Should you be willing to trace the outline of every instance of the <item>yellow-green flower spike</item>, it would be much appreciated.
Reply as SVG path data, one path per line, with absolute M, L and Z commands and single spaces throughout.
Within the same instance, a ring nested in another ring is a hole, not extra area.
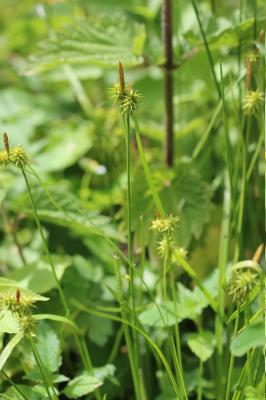
M 1 152 L 0 150 L 0 166 L 7 166 L 10 161 L 9 156 L 6 150 L 2 150 Z
M 10 153 L 10 162 L 14 165 L 19 168 L 25 168 L 29 162 L 29 158 L 27 153 L 26 152 L 22 147 L 18 146 L 11 148 Z
M 257 89 L 257 90 L 248 92 L 244 99 L 243 105 L 243 109 L 246 115 L 252 115 L 256 113 L 260 108 L 263 104 L 264 98 L 263 93 L 261 92 Z
M 119 82 L 114 85 L 111 89 L 111 94 L 114 100 L 115 104 L 119 104 L 122 114 L 132 114 L 137 108 L 141 95 L 134 89 L 129 85 L 125 84 L 123 68 L 121 62 L 119 62 L 118 73 L 119 78 Z
M 151 231 L 152 230 L 156 232 L 161 233 L 167 232 L 168 233 L 173 232 L 176 225 L 179 221 L 179 217 L 175 217 L 171 215 L 169 215 L 169 216 L 163 219 L 159 217 L 152 221 Z

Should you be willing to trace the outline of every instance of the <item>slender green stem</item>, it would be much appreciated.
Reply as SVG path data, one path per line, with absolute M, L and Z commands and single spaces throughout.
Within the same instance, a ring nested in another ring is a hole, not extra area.
M 197 5 L 195 0 L 191 0 L 192 4 L 198 23 L 206 51 L 211 69 L 212 74 L 215 85 L 219 98 L 221 98 L 221 93 L 217 77 L 215 71 L 213 58 L 210 50 L 205 32 L 202 24 Z
M 140 157 L 142 165 L 148 185 L 151 191 L 155 205 L 160 213 L 162 218 L 166 218 L 166 214 L 158 194 L 158 192 L 154 184 L 153 180 L 148 163 L 146 159 L 143 147 L 141 142 L 140 135 L 140 130 L 137 118 L 135 114 L 133 114 L 132 117 L 135 125 L 136 135 L 136 140 Z
M 145 338 L 160 359 L 165 367 L 166 370 L 171 382 L 176 395 L 176 399 L 179 400 L 180 397 L 177 385 L 169 364 L 167 360 L 162 352 L 155 342 L 151 339 L 149 335 L 138 326 L 135 325 L 129 321 L 119 317 L 94 310 L 81 304 L 75 300 L 72 301 L 77 307 L 85 312 L 98 317 L 102 318 L 106 318 L 115 321 L 120 322 L 130 327 L 135 330 Z
M 9 382 L 11 386 L 17 393 L 19 395 L 25 400 L 28 400 L 21 390 L 20 389 L 12 379 L 2 370 L 1 369 L 1 373 L 5 379 Z
M 220 65 L 221 87 L 221 94 L 223 106 L 223 122 L 224 140 L 224 144 L 226 159 L 226 167 L 228 172 L 231 188 L 232 197 L 234 194 L 233 177 L 232 154 L 230 141 L 228 129 L 227 112 L 225 97 L 223 73 L 222 64 L 220 60 Z
M 197 400 L 202 400 L 202 386 L 203 370 L 203 362 L 204 361 L 200 360 L 199 368 L 199 372 L 198 387 L 197 396 Z
M 222 386 L 222 369 L 224 364 L 223 357 L 223 333 L 224 311 L 224 285 L 226 281 L 226 268 L 228 260 L 228 254 L 230 235 L 230 225 L 231 203 L 231 195 L 228 175 L 226 172 L 225 181 L 224 195 L 223 206 L 223 217 L 221 231 L 219 251 L 218 270 L 219 270 L 218 285 L 218 311 L 216 315 L 215 325 L 217 349 L 217 389 L 218 391 L 217 396 L 221 396 L 223 399 Z
M 229 367 L 227 379 L 226 395 L 225 400 L 229 400 L 230 397 L 231 387 L 232 376 L 234 364 L 234 357 L 232 353 L 231 353 L 229 365 Z M 239 321 L 239 313 L 238 311 L 235 321 L 234 332 L 234 336 L 237 334 Z
M 126 149 L 127 171 L 127 219 L 128 241 L 128 254 L 129 262 L 133 265 L 133 253 L 132 230 L 132 180 L 131 141 L 130 115 L 128 114 L 125 119 L 126 125 Z M 136 303 L 135 300 L 134 274 L 134 269 L 130 268 L 129 275 L 130 275 L 129 288 L 129 295 L 131 299 L 132 307 L 132 321 L 134 325 L 137 325 Z M 139 366 L 139 349 L 137 332 L 134 329 L 132 333 L 133 338 L 134 352 L 133 356 L 135 359 L 135 366 L 137 374 L 138 380 L 138 389 L 140 386 L 140 382 L 139 375 L 140 371 Z
M 123 323 L 122 324 L 126 343 L 128 351 L 129 361 L 132 374 L 133 382 L 136 398 L 137 400 L 141 400 L 140 393 L 141 393 L 140 389 L 139 380 L 139 372 L 137 368 L 136 361 L 135 353 L 133 344 L 129 329 L 130 324 L 123 322 L 128 320 L 126 305 L 123 294 L 121 276 L 119 262 L 117 257 L 115 257 L 115 269 L 117 285 L 117 293 L 118 301 L 121 311 L 121 315 Z
M 172 270 L 171 279 L 171 287 L 172 297 L 174 305 L 174 311 L 176 319 L 175 325 L 174 330 L 175 328 L 175 338 L 176 342 L 177 354 L 181 372 L 183 377 L 183 365 L 182 361 L 181 342 L 179 328 L 179 322 L 177 316 L 177 297 L 176 293 L 177 289 L 175 284 L 175 280 L 174 273 Z
M 21 169 L 26 185 L 31 202 L 33 212 L 37 227 L 39 231 L 41 238 L 44 250 L 48 260 L 51 267 L 52 272 L 59 294 L 65 313 L 68 315 L 69 311 L 65 297 L 61 287 L 60 282 L 56 274 L 55 267 L 55 266 L 48 248 L 42 227 L 40 221 L 35 204 L 28 179 L 26 173 L 24 169 Z
M 37 211 L 35 203 L 30 186 L 25 170 L 21 169 L 26 185 L 29 195 L 31 202 L 33 212 L 37 227 L 39 231 L 43 245 L 44 250 L 52 270 L 53 275 L 59 294 L 66 316 L 70 315 L 69 314 L 69 308 L 63 291 L 61 287 L 60 282 L 56 274 L 55 267 L 54 263 L 48 248 L 42 227 L 40 221 Z M 80 343 L 80 338 L 75 333 L 74 335 L 75 341 L 77 345 L 79 351 L 85 368 L 90 372 L 92 371 L 92 367 L 88 365 L 89 354 L 86 346 L 82 346 Z M 95 394 L 97 400 L 100 400 L 101 396 L 99 395 L 99 391 L 96 391 Z
M 46 375 L 44 371 L 42 363 L 36 347 L 33 340 L 32 340 L 31 336 L 28 336 L 28 338 L 36 363 L 39 369 L 40 373 L 42 377 L 43 383 L 48 396 L 49 400 L 53 400 L 53 397 L 50 392 L 49 387 L 50 386 L 47 379 Z M 56 397 L 57 399 L 57 396 Z

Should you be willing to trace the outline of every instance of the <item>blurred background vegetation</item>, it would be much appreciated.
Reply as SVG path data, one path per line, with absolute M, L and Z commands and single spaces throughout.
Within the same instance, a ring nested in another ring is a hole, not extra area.
M 11 144 L 24 146 L 30 154 L 34 168 L 49 185 L 50 189 L 60 205 L 74 217 L 75 224 L 54 208 L 36 182 L 32 180 L 40 217 L 45 225 L 50 247 L 56 258 L 57 268 L 61 272 L 63 288 L 70 297 L 75 291 L 80 301 L 98 301 L 105 303 L 113 299 L 106 287 L 114 285 L 113 269 L 109 246 L 99 237 L 95 236 L 88 221 L 88 216 L 109 236 L 119 241 L 122 247 L 125 243 L 125 196 L 126 186 L 124 136 L 120 116 L 110 97 L 109 89 L 117 80 L 117 61 L 123 61 L 126 79 L 143 95 L 138 113 L 145 150 L 164 204 L 169 213 L 182 216 L 177 234 L 179 244 L 188 249 L 188 259 L 200 277 L 205 277 L 217 267 L 225 167 L 222 114 L 219 99 L 195 14 L 189 1 L 174 1 L 174 103 L 175 162 L 173 169 L 166 168 L 164 161 L 165 112 L 164 105 L 164 54 L 161 30 L 161 0 L 57 0 L 37 1 L 0 0 L 0 126 L 2 132 L 8 132 Z M 216 1 L 202 0 L 197 3 L 214 61 L 216 74 L 220 83 L 219 60 L 222 60 L 226 92 L 230 90 L 227 102 L 229 133 L 235 158 L 241 129 L 242 101 L 247 92 L 246 76 L 246 61 L 254 52 L 254 42 L 257 50 L 256 87 L 264 91 L 264 37 L 261 31 L 265 23 L 264 1 L 242 1 L 242 13 L 237 0 Z M 5 169 L 0 169 L 0 200 L 3 206 L 0 222 L 1 233 L 0 258 L 1 275 L 26 283 L 33 290 L 39 293 L 48 293 L 52 301 L 42 306 L 44 310 L 52 307 L 55 313 L 60 308 L 49 268 L 43 258 L 40 240 L 35 229 L 24 184 L 18 172 Z M 147 279 L 152 283 L 156 278 L 158 262 L 153 234 L 150 230 L 150 223 L 156 212 L 139 161 L 138 153 L 134 151 L 133 207 L 134 211 L 135 251 L 137 255 L 149 244 L 149 260 L 147 264 Z M 247 189 L 241 249 L 241 258 L 250 258 L 264 236 L 264 155 L 262 150 Z M 101 364 L 115 329 L 111 322 L 91 317 L 89 338 L 98 351 L 94 353 L 96 364 Z M 252 155 L 261 134 L 262 124 L 254 117 L 248 151 Z M 23 266 L 9 229 L 11 224 L 16 224 L 18 239 L 23 248 L 28 267 Z M 239 205 L 236 201 L 233 211 L 233 229 L 236 229 L 236 216 Z M 80 325 L 85 331 L 87 323 L 80 318 Z M 241 174 L 241 162 L 234 173 Z M 26 357 L 25 350 L 21 349 L 21 354 Z M 12 368 L 16 369 L 14 356 Z M 234 235 L 230 247 L 234 246 Z M 206 136 L 206 142 L 200 142 Z

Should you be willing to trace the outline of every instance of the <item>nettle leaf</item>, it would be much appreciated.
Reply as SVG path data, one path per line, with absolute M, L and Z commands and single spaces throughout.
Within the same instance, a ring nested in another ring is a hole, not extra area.
M 199 333 L 195 333 L 188 335 L 188 342 L 187 342 L 190 349 L 200 360 L 204 362 L 208 360 L 212 355 L 214 351 L 215 345 L 215 337 L 213 333 L 209 331 L 204 331 L 206 332 Z
M 244 355 L 250 350 L 257 347 L 263 346 L 265 343 L 265 326 L 263 321 L 252 325 L 247 326 L 242 332 L 232 339 L 230 348 L 233 355 L 239 357 Z
M 207 35 L 208 44 L 213 50 L 223 48 L 223 47 L 232 48 L 239 46 L 240 40 L 247 45 L 253 43 L 253 37 L 252 35 L 254 23 L 254 18 L 250 18 L 232 26 L 228 27 L 228 26 L 224 29 L 220 29 L 215 32 L 211 34 Z M 197 34 L 190 30 L 191 31 L 186 32 L 184 36 L 187 41 L 191 44 L 196 46 L 203 45 L 201 37 Z M 257 28 L 259 32 L 264 26 L 265 22 L 265 18 L 257 18 Z
M 91 375 L 85 374 L 83 374 L 71 380 L 63 391 L 66 396 L 67 397 L 71 399 L 77 399 L 82 396 L 84 396 L 88 394 L 93 392 L 103 384 L 103 382 L 97 378 Z
M 36 343 L 36 346 L 41 358 L 43 363 L 48 371 L 52 373 L 58 371 L 62 361 L 61 355 L 61 351 L 60 340 L 55 332 L 48 323 L 42 321 L 39 325 L 37 334 L 38 340 Z
M 52 36 L 42 44 L 42 49 L 39 54 L 35 57 L 33 66 L 29 72 L 32 73 L 48 70 L 63 65 L 86 65 L 91 64 L 106 67 L 112 67 L 117 66 L 118 59 L 126 66 L 134 66 L 142 63 L 142 52 L 146 36 L 144 26 L 121 14 L 116 15 L 94 15 L 87 18 L 87 20 L 77 21 L 76 26 L 70 26 L 61 32 L 54 32 Z

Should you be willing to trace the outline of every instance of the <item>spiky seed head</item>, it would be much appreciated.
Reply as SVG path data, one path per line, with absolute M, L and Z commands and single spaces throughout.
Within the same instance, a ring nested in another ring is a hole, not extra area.
M 6 150 L 2 150 L 1 152 L 0 150 L 0 166 L 7 166 L 9 163 L 10 162 L 9 155 Z
M 19 146 L 14 146 L 16 147 L 11 148 L 10 155 L 10 162 L 14 165 L 19 168 L 24 168 L 28 165 L 29 161 L 29 158 L 27 153 L 24 148 L 23 148 Z
M 119 62 L 118 67 L 118 74 L 119 82 L 113 85 L 113 86 L 110 90 L 111 96 L 114 100 L 115 104 L 119 104 L 122 114 L 132 114 L 137 108 L 141 95 L 134 89 L 130 85 L 126 85 L 125 83 L 123 67 L 121 62 Z
M 239 304 L 242 304 L 250 293 L 259 283 L 258 274 L 256 271 L 248 269 L 242 269 L 240 270 L 236 270 L 232 272 L 227 288 L 228 293 L 233 297 L 233 301 Z
M 25 336 L 32 335 L 36 327 L 36 321 L 31 314 L 20 315 L 18 322 L 19 322 L 19 326 L 21 331 Z
M 249 116 L 254 114 L 260 109 L 263 104 L 264 100 L 264 96 L 262 92 L 261 93 L 258 89 L 254 91 L 249 91 L 246 96 L 245 96 L 243 105 L 243 109 L 246 115 L 250 115 Z
M 170 215 L 168 217 L 164 218 L 156 218 L 156 219 L 152 221 L 151 230 L 152 230 L 159 233 L 165 233 L 163 232 L 169 233 L 173 232 L 176 226 L 179 221 L 179 217 L 178 216 L 174 216 Z

